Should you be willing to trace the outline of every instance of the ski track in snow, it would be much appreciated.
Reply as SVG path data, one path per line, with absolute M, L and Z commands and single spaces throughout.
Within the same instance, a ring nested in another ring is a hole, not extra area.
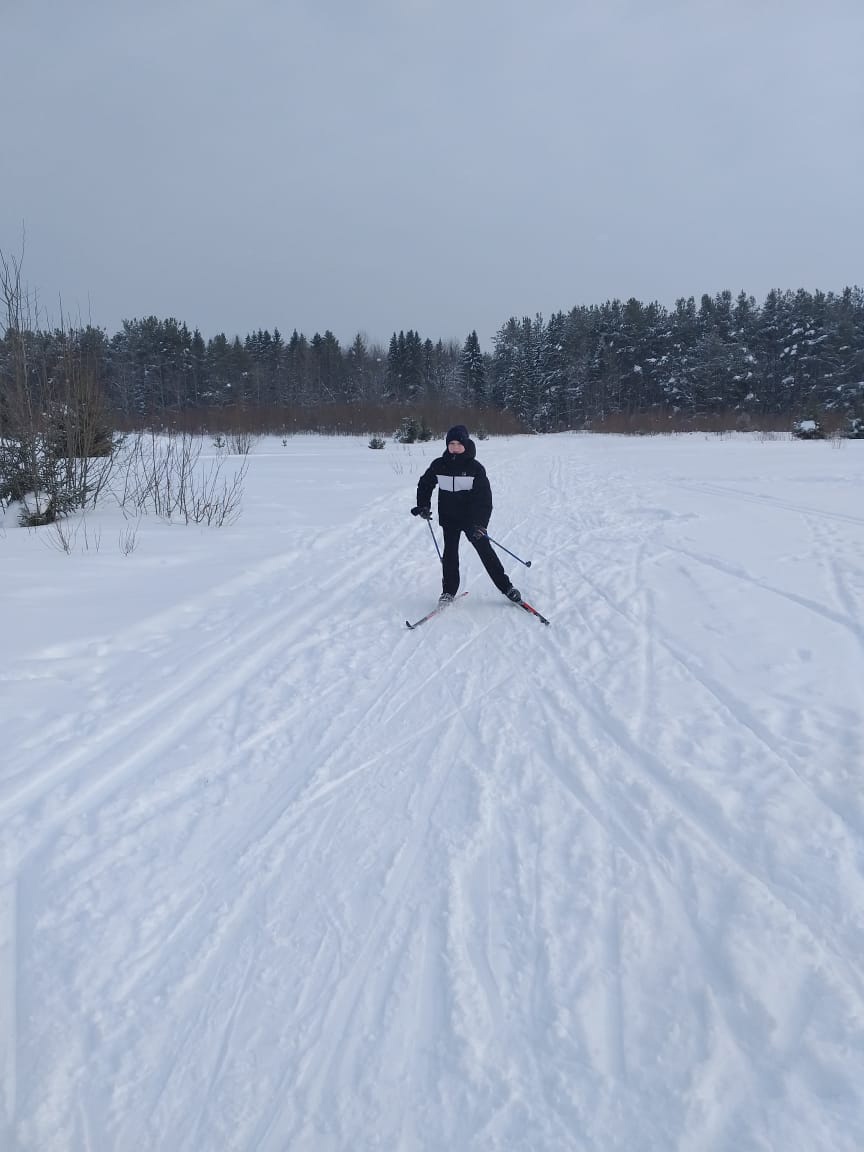
M 332 1150 L 617 1150 L 859 1152 L 864 1145 L 864 738 L 864 518 L 832 502 L 864 479 L 858 444 L 839 454 L 824 446 L 560 436 L 483 443 L 495 495 L 494 537 L 533 560 L 531 571 L 505 564 L 526 598 L 553 620 L 548 630 L 497 595 L 464 544 L 463 583 L 473 594 L 412 634 L 404 629 L 439 593 L 432 543 L 406 513 L 430 446 L 414 446 L 407 474 L 358 442 L 336 441 L 321 452 L 347 454 L 360 491 L 338 526 L 327 527 L 325 507 L 348 500 L 336 479 L 311 540 L 283 546 L 262 527 L 240 575 L 203 571 L 200 589 L 152 612 L 132 608 L 117 634 L 58 643 L 37 635 L 27 656 L 0 668 L 9 756 L 0 772 L 0 1146 L 11 1151 L 328 1152 Z M 311 465 L 300 451 L 251 462 L 252 504 L 257 466 L 289 493 L 310 478 L 319 442 L 310 439 Z

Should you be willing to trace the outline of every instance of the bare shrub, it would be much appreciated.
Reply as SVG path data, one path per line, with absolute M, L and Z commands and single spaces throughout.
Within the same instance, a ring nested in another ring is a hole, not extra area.
M 244 462 L 241 468 L 231 478 L 221 475 L 221 462 L 210 467 L 192 487 L 185 512 L 187 522 L 202 523 L 218 527 L 234 522 L 239 514 L 248 462 Z
M 93 550 L 99 553 L 101 545 L 101 530 L 97 527 L 91 530 L 85 519 L 83 522 L 84 540 L 84 550 L 87 551 Z
M 62 520 L 55 520 L 51 525 L 51 531 L 44 539 L 49 546 L 68 555 L 72 552 L 77 534 L 77 530 L 70 522 Z
M 228 445 L 229 451 L 236 455 L 248 455 L 257 437 L 256 435 L 247 430 L 238 430 L 229 434 L 228 441 Z
M 170 433 L 161 435 L 151 431 L 132 438 L 122 469 L 123 485 L 115 494 L 124 511 L 131 510 L 138 515 L 153 513 L 167 520 L 178 518 L 187 523 L 204 523 L 218 527 L 230 522 L 238 515 L 248 463 L 246 459 L 230 478 L 223 474 L 225 459 L 211 461 L 206 468 L 199 464 L 204 441 L 190 433 Z
M 119 537 L 119 549 L 122 555 L 129 556 L 134 552 L 137 546 L 137 538 L 138 528 L 140 524 L 140 519 L 134 527 L 128 526 L 121 530 Z
M 50 526 L 50 532 L 45 538 L 48 545 L 53 548 L 66 554 L 79 550 L 83 552 L 99 552 L 101 548 L 102 532 L 98 527 L 94 528 L 88 525 L 86 518 L 76 520 L 63 518 L 55 520 Z
M 0 251 L 0 294 L 3 312 L 4 369 L 0 394 L 0 505 L 27 499 L 20 518 L 23 525 L 36 526 L 48 524 L 98 499 L 113 471 L 119 442 L 114 436 L 99 374 L 100 370 L 91 334 L 68 326 L 61 320 L 61 327 L 49 334 L 40 330 L 38 303 L 22 284 L 22 257 L 8 257 Z
M 22 279 L 22 257 L 7 256 L 0 250 L 0 293 L 2 297 L 5 355 L 3 387 L 0 397 L 0 500 L 4 507 L 34 493 L 34 506 L 29 511 L 42 515 L 49 500 L 44 490 L 39 444 L 39 415 L 30 386 L 31 356 L 34 346 L 31 334 L 36 304 L 25 290 Z

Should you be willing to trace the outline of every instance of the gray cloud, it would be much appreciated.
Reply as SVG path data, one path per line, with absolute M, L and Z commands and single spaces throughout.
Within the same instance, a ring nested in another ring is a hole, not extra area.
M 25 222 L 27 276 L 52 311 L 61 292 L 65 306 L 114 331 L 124 316 L 175 315 L 208 335 L 266 327 L 332 330 L 345 342 L 358 330 L 385 343 L 393 329 L 416 327 L 426 336 L 460 339 L 475 326 L 485 344 L 508 317 L 632 295 L 671 303 L 678 295 L 743 288 L 761 297 L 770 287 L 840 288 L 861 278 L 864 242 L 859 220 L 864 94 L 860 64 L 864 8 L 857 0 L 825 0 L 821 8 L 791 0 L 731 0 L 727 3 L 536 0 L 531 5 L 488 0 L 391 0 L 278 3 L 260 0 L 134 4 L 87 0 L 75 5 L 2 1 L 4 72 L 15 106 L 4 127 L 0 189 L 0 246 L 15 250 Z

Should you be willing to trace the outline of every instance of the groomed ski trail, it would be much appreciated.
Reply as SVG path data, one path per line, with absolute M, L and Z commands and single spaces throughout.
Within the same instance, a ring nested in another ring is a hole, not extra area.
M 0 777 L 4 848 L 0 912 L 3 1146 L 15 1150 L 145 1149 L 332 1152 L 347 1149 L 735 1150 L 747 1147 L 858 1152 L 864 1144 L 864 810 L 860 789 L 864 525 L 846 505 L 821 518 L 813 496 L 789 498 L 790 445 L 729 445 L 755 472 L 769 450 L 773 468 L 738 491 L 719 444 L 684 443 L 661 458 L 654 445 L 558 437 L 484 443 L 482 456 L 493 479 L 496 536 L 529 547 L 535 563 L 519 585 L 556 623 L 540 629 L 493 590 L 468 547 L 463 548 L 464 604 L 412 635 L 403 627 L 438 596 L 437 557 L 408 514 L 425 445 L 406 456 L 408 475 L 348 440 L 321 449 L 349 453 L 361 479 L 337 525 L 273 539 L 234 576 L 209 572 L 198 591 L 105 637 L 42 646 L 4 671 L 4 686 L 28 701 L 27 714 L 6 719 L 15 759 Z M 838 486 L 863 479 L 860 453 L 835 466 Z M 44 724 L 25 690 L 36 674 L 45 685 Z M 50 697 L 71 698 L 80 703 L 57 714 Z M 272 469 L 305 469 L 286 452 Z

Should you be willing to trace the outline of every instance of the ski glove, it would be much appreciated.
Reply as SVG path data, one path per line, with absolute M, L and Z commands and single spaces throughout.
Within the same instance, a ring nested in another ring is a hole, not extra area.
M 426 520 L 431 520 L 432 515 L 431 508 L 427 506 L 418 506 L 411 509 L 411 515 L 418 516 Z
M 478 542 L 488 536 L 485 527 L 477 525 L 470 528 L 468 532 L 469 539 L 473 542 Z

